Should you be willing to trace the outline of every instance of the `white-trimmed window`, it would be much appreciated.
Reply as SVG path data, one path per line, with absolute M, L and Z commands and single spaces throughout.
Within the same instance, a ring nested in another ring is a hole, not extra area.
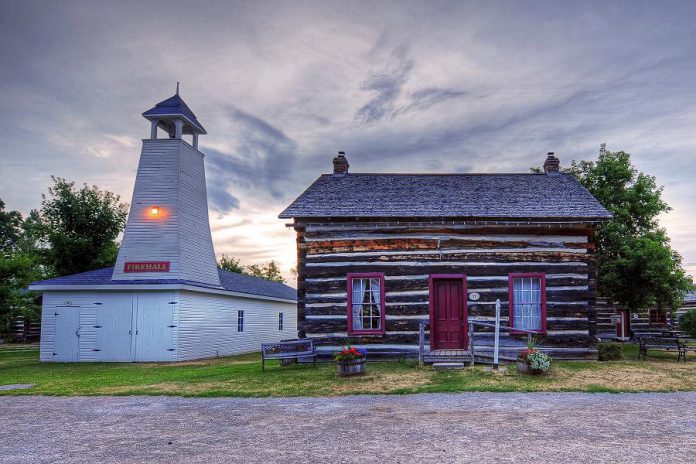
M 514 329 L 521 329 L 542 332 L 546 332 L 546 318 L 545 275 L 537 273 L 526 273 L 522 274 L 509 274 L 510 322 L 510 326 Z
M 243 332 L 244 330 L 244 310 L 238 310 L 237 313 L 237 332 Z
M 283 330 L 284 326 L 284 316 L 282 312 L 281 311 L 278 315 L 278 330 L 281 331 Z
M 385 330 L 384 299 L 384 273 L 352 273 L 347 275 L 348 334 L 383 334 Z

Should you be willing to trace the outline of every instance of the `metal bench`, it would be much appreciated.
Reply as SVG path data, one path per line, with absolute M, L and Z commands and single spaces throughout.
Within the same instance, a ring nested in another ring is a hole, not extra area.
M 686 363 L 687 344 L 677 338 L 669 337 L 641 337 L 637 339 L 639 346 L 639 359 L 646 359 L 648 349 L 655 349 L 667 351 L 678 351 L 678 361 L 682 360 Z
M 314 344 L 312 339 L 298 339 L 300 340 L 284 341 L 273 343 L 262 344 L 261 350 L 262 356 L 262 370 L 265 370 L 265 361 L 273 359 L 283 360 L 284 359 L 297 359 L 307 357 L 311 357 L 314 365 L 316 365 L 316 353 Z

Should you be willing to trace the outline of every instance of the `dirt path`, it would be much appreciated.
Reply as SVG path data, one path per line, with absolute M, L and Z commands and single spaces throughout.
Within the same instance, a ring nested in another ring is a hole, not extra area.
M 616 462 L 671 463 L 692 462 L 696 453 L 696 393 L 652 394 L 517 394 L 468 393 L 401 396 L 359 396 L 336 398 L 251 399 L 188 399 L 172 397 L 92 397 L 88 398 L 0 397 L 0 463 L 59 462 L 238 462 L 242 463 L 367 462 L 402 463 L 507 462 Z

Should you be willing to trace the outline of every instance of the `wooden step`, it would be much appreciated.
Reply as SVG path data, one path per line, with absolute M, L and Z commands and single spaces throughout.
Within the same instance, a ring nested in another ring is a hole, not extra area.
M 452 370 L 463 369 L 467 366 L 462 362 L 436 362 L 432 364 L 433 369 L 438 370 Z

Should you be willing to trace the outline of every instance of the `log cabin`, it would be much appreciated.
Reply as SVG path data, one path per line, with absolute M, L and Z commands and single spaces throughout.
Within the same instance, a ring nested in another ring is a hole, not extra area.
M 546 157 L 543 172 L 507 174 L 394 174 L 349 172 L 349 162 L 342 151 L 333 160 L 333 173 L 322 175 L 278 216 L 293 221 L 287 225 L 296 231 L 297 253 L 297 303 L 298 331 L 314 340 L 319 354 L 328 355 L 347 342 L 367 349 L 370 356 L 399 354 L 414 357 L 419 351 L 420 323 L 424 322 L 426 351 L 467 350 L 470 322 L 494 322 L 496 299 L 501 303 L 501 324 L 513 328 L 500 333 L 501 354 L 512 356 L 526 346 L 527 337 L 518 330 L 535 331 L 540 347 L 554 357 L 569 359 L 596 359 L 596 275 L 594 227 L 612 216 L 572 175 L 560 172 L 560 160 L 551 152 Z M 493 329 L 482 327 L 475 329 L 476 355 L 493 352 Z

